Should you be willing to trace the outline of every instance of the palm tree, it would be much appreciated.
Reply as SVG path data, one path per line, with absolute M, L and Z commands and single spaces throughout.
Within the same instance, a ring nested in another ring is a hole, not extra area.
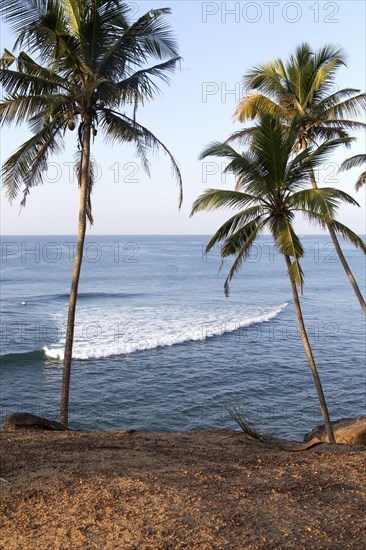
M 48 155 L 62 150 L 65 131 L 77 128 L 76 138 L 78 150 L 77 170 L 80 194 L 78 238 L 72 278 L 66 336 L 61 401 L 61 422 L 68 426 L 68 405 L 76 305 L 87 220 L 93 222 L 91 200 L 93 185 L 93 167 L 91 159 L 92 141 L 100 128 L 109 142 L 131 142 L 135 144 L 143 166 L 148 170 L 147 153 L 149 149 L 161 148 L 170 158 L 180 191 L 179 206 L 182 201 L 182 180 L 176 161 L 162 142 L 150 131 L 135 120 L 137 107 L 152 99 L 159 90 L 156 80 L 169 81 L 169 76 L 179 61 L 176 43 L 165 16 L 170 13 L 169 9 L 151 10 L 133 23 L 129 21 L 129 7 L 117 0 L 2 0 L 3 14 L 17 36 L 16 51 L 26 45 L 29 53 L 21 51 L 16 55 L 6 49 L 1 59 L 0 80 L 7 94 L 0 104 L 0 124 L 27 122 L 33 134 L 3 165 L 3 179 L 8 199 L 13 200 L 24 184 L 22 207 L 32 187 L 42 183 L 42 173 L 46 169 Z M 151 60 L 158 60 L 157 64 L 151 66 Z M 129 107 L 131 115 L 125 113 Z
M 352 168 L 361 166 L 366 164 L 366 154 L 359 154 L 347 159 L 341 164 L 340 171 L 348 170 Z M 366 180 L 366 170 L 360 174 L 357 180 L 355 186 L 356 191 L 359 191 L 364 184 L 365 186 Z
M 207 189 L 193 204 L 191 215 L 203 210 L 211 210 L 228 207 L 239 210 L 218 229 L 209 242 L 206 248 L 206 254 L 218 243 L 222 242 L 221 252 L 222 262 L 229 256 L 234 255 L 235 259 L 225 281 L 225 291 L 228 296 L 230 281 L 246 259 L 254 242 L 265 229 L 269 230 L 273 237 L 275 245 L 284 258 L 286 263 L 301 335 L 308 360 L 315 384 L 329 441 L 334 443 L 334 438 L 324 394 L 305 326 L 297 288 L 303 289 L 304 277 L 300 262 L 304 254 L 303 247 L 293 228 L 294 213 L 300 212 L 310 221 L 323 227 L 331 220 L 335 231 L 358 247 L 365 251 L 366 247 L 362 240 L 351 230 L 334 219 L 334 214 L 341 201 L 357 206 L 356 201 L 346 193 L 332 188 L 305 189 L 309 179 L 309 170 L 317 167 L 338 144 L 337 139 L 325 143 L 314 151 L 309 147 L 293 157 L 293 143 L 298 131 L 298 123 L 295 119 L 288 132 L 283 132 L 282 120 L 277 116 L 265 112 L 259 120 L 259 124 L 252 133 L 251 142 L 247 152 L 240 154 L 227 142 L 214 142 L 202 153 L 201 159 L 211 155 L 228 159 L 229 163 L 225 170 L 234 173 L 237 179 L 236 190 Z
M 260 112 L 266 111 L 280 116 L 284 125 L 288 125 L 295 116 L 303 116 L 303 122 L 299 126 L 299 132 L 295 140 L 295 149 L 305 149 L 310 144 L 336 138 L 347 137 L 349 130 L 364 128 L 365 124 L 353 119 L 362 113 L 366 104 L 366 94 L 352 88 L 336 90 L 335 77 L 337 69 L 345 64 L 344 55 L 341 49 L 330 44 L 313 53 L 308 43 L 299 46 L 286 64 L 281 59 L 256 66 L 243 77 L 245 87 L 254 91 L 239 103 L 235 117 L 242 122 L 257 118 Z M 338 256 L 357 297 L 364 313 L 366 316 L 366 303 L 341 248 L 333 225 L 329 222 L 327 226 Z M 310 170 L 310 179 L 313 189 L 318 188 L 314 172 Z M 234 138 L 244 137 L 250 130 L 234 134 Z

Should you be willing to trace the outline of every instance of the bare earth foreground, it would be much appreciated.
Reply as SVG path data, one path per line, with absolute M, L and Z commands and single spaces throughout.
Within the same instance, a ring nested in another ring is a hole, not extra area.
M 365 447 L 320 445 L 304 452 L 292 452 L 252 439 L 240 432 L 219 430 L 183 433 L 77 432 L 28 431 L 0 432 L 1 455 L 1 526 L 0 547 L 8 549 L 163 549 L 167 548 L 240 549 L 302 548 L 307 549 L 359 549 L 365 547 Z

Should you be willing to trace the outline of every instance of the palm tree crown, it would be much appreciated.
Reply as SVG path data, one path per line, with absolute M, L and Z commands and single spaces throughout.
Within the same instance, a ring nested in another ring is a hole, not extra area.
M 85 123 L 90 122 L 94 136 L 100 128 L 108 141 L 134 142 L 144 167 L 148 170 L 147 152 L 149 148 L 162 148 L 169 156 L 180 187 L 180 205 L 182 200 L 181 176 L 174 158 L 154 134 L 137 122 L 135 118 L 137 106 L 153 98 L 159 90 L 155 80 L 168 81 L 179 60 L 176 44 L 164 17 L 171 10 L 167 9 L 152 10 L 133 23 L 129 22 L 129 7 L 118 0 L 2 0 L 5 17 L 17 34 L 16 49 L 27 46 L 28 53 L 21 51 L 17 56 L 6 49 L 1 59 L 0 80 L 7 94 L 0 104 L 0 124 L 27 122 L 33 134 L 3 165 L 3 179 L 8 197 L 13 200 L 24 183 L 23 200 L 24 205 L 30 188 L 42 182 L 42 172 L 46 168 L 48 155 L 62 150 L 65 130 L 77 127 L 80 144 Z M 132 107 L 132 116 L 118 110 L 121 106 Z M 159 60 L 158 64 L 148 66 L 152 58 Z
M 366 105 L 366 94 L 362 93 L 358 89 L 348 88 L 337 90 L 335 79 L 337 70 L 345 63 L 345 54 L 340 48 L 330 45 L 326 45 L 318 51 L 313 52 L 308 43 L 300 45 L 286 63 L 279 59 L 271 62 L 258 65 L 245 75 L 243 80 L 246 88 L 254 92 L 242 99 L 237 108 L 235 116 L 241 121 L 251 120 L 259 116 L 258 109 L 278 114 L 284 123 L 291 121 L 295 116 L 302 115 L 303 123 L 299 126 L 298 145 L 304 147 L 313 141 L 317 142 L 338 137 L 347 137 L 347 131 L 366 126 L 361 122 L 354 120 L 363 113 Z
M 348 135 L 348 131 L 365 127 L 365 123 L 354 120 L 364 111 L 366 104 L 366 94 L 352 88 L 336 89 L 335 76 L 338 68 L 345 64 L 344 55 L 341 49 L 331 45 L 326 46 L 317 51 L 313 52 L 308 44 L 305 43 L 299 46 L 286 64 L 280 59 L 273 62 L 258 65 L 244 76 L 244 85 L 255 92 L 243 98 L 238 106 L 236 116 L 238 120 L 243 121 L 256 118 L 264 111 L 277 114 L 286 130 L 295 117 L 299 119 L 298 131 L 294 139 L 294 151 L 304 150 L 310 144 L 318 144 L 337 138 L 340 144 L 349 144 L 352 140 Z M 366 316 L 366 303 L 354 276 L 340 246 L 332 223 L 327 223 L 328 230 L 340 261 L 364 313 Z M 250 139 L 252 128 L 247 128 L 232 135 L 228 140 Z M 310 168 L 310 181 L 313 188 L 317 188 L 314 170 Z
M 335 211 L 342 201 L 354 205 L 359 205 L 351 196 L 342 191 L 331 188 L 306 189 L 309 179 L 309 170 L 317 166 L 338 145 L 339 139 L 330 141 L 313 150 L 309 147 L 294 157 L 293 152 L 294 137 L 298 131 L 298 120 L 293 122 L 288 132 L 284 132 L 279 116 L 263 113 L 256 128 L 252 131 L 251 144 L 247 151 L 240 154 L 227 142 L 214 142 L 201 154 L 202 159 L 211 155 L 227 158 L 229 162 L 225 170 L 234 173 L 237 179 L 236 190 L 207 189 L 195 202 L 192 209 L 192 215 L 201 210 L 212 210 L 225 207 L 240 209 L 237 213 L 221 226 L 207 245 L 206 253 L 216 244 L 223 241 L 221 253 L 223 259 L 233 254 L 236 258 L 226 280 L 225 289 L 229 292 L 229 284 L 233 276 L 248 256 L 251 247 L 257 237 L 266 229 L 270 231 L 279 252 L 292 258 L 291 275 L 301 289 L 303 285 L 303 273 L 299 261 L 305 252 L 293 228 L 294 215 L 299 211 L 311 222 L 322 226 L 331 221 L 336 231 L 356 246 L 366 251 L 365 243 L 353 231 L 334 219 Z

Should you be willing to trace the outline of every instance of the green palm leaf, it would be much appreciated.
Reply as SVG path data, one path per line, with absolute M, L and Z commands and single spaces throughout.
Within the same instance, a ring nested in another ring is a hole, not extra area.
M 65 112 L 70 104 L 68 98 L 61 94 L 40 94 L 38 95 L 16 96 L 16 95 L 8 97 L 0 104 L 0 125 L 11 124 L 15 121 L 19 124 L 28 121 L 34 121 L 36 116 L 42 123 L 42 127 L 45 119 L 53 114 Z M 38 124 L 36 132 L 40 131 Z M 33 129 L 32 123 L 30 128 Z
M 270 224 L 274 239 L 280 253 L 284 255 L 292 258 L 292 264 L 289 273 L 291 277 L 300 288 L 301 292 L 303 290 L 304 280 L 304 275 L 299 260 L 304 254 L 304 250 L 299 239 L 296 234 L 292 226 L 292 221 L 290 216 L 285 217 L 276 217 L 271 219 Z
M 259 216 L 244 226 L 226 240 L 224 245 L 221 250 L 222 263 L 227 256 L 235 254 L 236 257 L 230 269 L 224 284 L 225 295 L 228 297 L 230 292 L 230 283 L 233 278 L 249 255 L 252 247 L 256 239 L 260 234 L 265 224 Z
M 310 210 L 319 214 L 322 216 L 323 221 L 331 221 L 340 205 L 342 202 L 356 206 L 360 205 L 348 194 L 340 190 L 332 188 L 317 188 L 315 189 L 307 189 L 296 192 L 290 195 L 287 202 L 289 207 L 299 210 Z
M 353 244 L 357 248 L 361 249 L 366 255 L 366 246 L 363 240 L 354 232 L 349 228 L 343 224 L 338 221 L 333 219 L 332 222 L 332 226 L 337 234 L 341 235 L 343 239 Z
M 149 68 L 138 71 L 129 77 L 117 83 L 116 85 L 119 101 L 130 103 L 139 103 L 143 104 L 144 101 L 151 99 L 160 92 L 160 89 L 150 76 L 156 77 L 167 83 L 170 82 L 169 72 L 172 73 L 175 69 L 177 64 L 180 60 L 180 58 L 176 57 L 162 63 Z
M 219 228 L 206 246 L 205 253 L 207 253 L 218 243 L 237 233 L 240 230 L 249 223 L 256 219 L 259 221 L 264 212 L 263 206 L 257 206 L 257 205 L 245 209 L 240 211 L 228 220 Z
M 342 164 L 339 171 L 343 171 L 348 170 L 352 168 L 361 166 L 366 163 L 366 154 L 358 154 L 345 160 Z
M 357 180 L 355 184 L 355 188 L 357 192 L 358 191 L 360 190 L 362 186 L 366 184 L 366 171 L 362 172 L 364 173 L 361 173 Z
M 359 154 L 344 160 L 339 170 L 340 171 L 348 170 L 352 168 L 361 166 L 366 164 L 366 154 Z M 355 187 L 357 191 L 366 183 L 366 171 L 361 173 L 356 182 Z
M 261 112 L 267 112 L 271 114 L 276 114 L 286 119 L 287 111 L 282 106 L 277 104 L 276 102 L 261 94 L 256 94 L 255 93 L 244 97 L 238 105 L 234 116 L 241 122 L 244 122 L 248 120 L 252 120 L 259 117 Z
M 257 200 L 255 196 L 237 191 L 211 189 L 207 189 L 202 195 L 197 198 L 193 204 L 191 212 L 191 216 L 200 211 L 205 210 L 211 211 L 214 210 L 227 207 L 245 208 L 249 204 Z
M 47 160 L 50 153 L 56 153 L 62 151 L 62 142 L 57 137 L 58 127 L 54 125 L 46 127 L 26 141 L 15 153 L 11 155 L 3 165 L 1 174 L 7 197 L 12 200 L 17 196 L 23 184 L 25 185 L 22 204 L 25 205 L 25 201 L 31 187 L 43 183 L 42 175 L 47 169 Z
M 140 43 L 144 46 L 140 53 L 144 58 L 147 54 L 155 57 L 161 59 L 173 56 L 177 58 L 178 54 L 177 45 L 170 28 L 167 24 L 164 16 L 171 13 L 170 8 L 163 8 L 161 9 L 154 9 L 149 11 L 134 23 L 126 34 L 127 38 L 138 36 Z

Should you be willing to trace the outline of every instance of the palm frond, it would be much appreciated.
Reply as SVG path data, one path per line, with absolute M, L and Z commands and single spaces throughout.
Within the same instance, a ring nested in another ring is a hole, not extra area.
M 288 270 L 289 275 L 292 280 L 299 286 L 301 293 L 303 293 L 304 281 L 304 275 L 300 262 L 298 258 L 292 258 L 291 260 L 291 264 Z
M 6 17 L 16 32 L 17 38 L 14 48 L 20 48 L 25 44 L 30 54 L 35 53 L 42 62 L 49 67 L 56 65 L 58 74 L 68 75 L 72 69 L 74 74 L 78 73 L 80 80 L 84 79 L 82 75 L 91 74 L 81 54 L 79 37 L 73 34 L 69 25 L 70 20 L 63 1 L 45 0 L 3 0 L 7 13 Z
M 285 79 L 283 79 L 283 71 L 279 60 L 268 63 L 265 63 L 257 65 L 250 71 L 245 74 L 243 78 L 243 82 L 245 89 L 252 90 L 257 90 L 270 98 L 276 99 L 275 98 L 287 93 L 285 85 Z
M 68 21 L 68 25 L 72 31 L 74 35 L 77 35 L 79 31 L 81 19 L 80 18 L 80 2 L 77 0 L 60 0 L 63 5 L 64 11 Z
M 172 12 L 170 8 L 162 8 L 160 9 L 152 9 L 137 20 L 126 32 L 125 36 L 134 38 L 138 36 L 139 42 L 142 46 L 140 53 L 141 57 L 145 58 L 147 54 L 160 59 L 171 57 L 178 57 L 178 51 L 176 42 L 170 27 L 164 17 Z
M 255 196 L 237 191 L 214 189 L 207 189 L 194 201 L 190 216 L 192 216 L 198 212 L 205 210 L 210 211 L 226 207 L 235 208 L 244 208 L 251 203 L 255 203 L 257 200 Z
M 261 117 L 258 124 L 258 129 L 253 134 L 252 146 L 251 148 L 260 161 L 262 171 L 273 183 L 277 184 L 283 180 L 286 170 L 288 159 L 293 147 L 293 139 L 291 131 L 287 136 L 284 133 L 280 118 L 267 113 L 262 113 Z
M 344 49 L 338 45 L 332 44 L 327 44 L 319 50 L 313 53 L 313 62 L 316 71 L 326 64 L 335 59 L 338 61 L 339 65 L 346 65 L 346 54 Z
M 315 168 L 325 160 L 328 158 L 329 154 L 331 154 L 335 149 L 341 145 L 348 145 L 355 141 L 355 138 L 346 136 L 348 137 L 336 138 L 332 140 L 325 142 L 320 145 L 314 150 L 309 149 L 309 155 L 305 163 L 311 168 Z
M 300 241 L 294 230 L 289 216 L 279 216 L 277 217 L 272 217 L 270 221 L 271 230 L 277 247 L 281 254 L 289 256 L 292 260 L 292 265 L 290 271 L 290 276 L 300 288 L 302 292 L 304 283 L 304 275 L 298 259 L 304 256 L 304 250 Z
M 8 23 L 14 32 L 18 34 L 22 32 L 24 28 L 29 26 L 36 21 L 44 14 L 44 7 L 46 7 L 46 2 L 34 0 L 2 0 L 1 4 L 4 21 Z
M 307 189 L 296 192 L 292 194 L 288 197 L 287 204 L 289 207 L 299 211 L 308 210 L 315 212 L 321 216 L 327 224 L 333 218 L 337 209 L 342 202 L 356 206 L 360 205 L 348 194 L 340 190 L 332 188 L 318 188 L 313 189 Z
M 320 166 L 337 147 L 341 145 L 348 145 L 355 139 L 348 137 L 337 138 L 325 142 L 318 146 L 315 150 L 310 146 L 298 153 L 287 163 L 286 172 L 284 179 L 284 189 L 295 191 L 303 187 L 310 182 L 316 168 Z
M 98 74 L 106 78 L 112 78 L 118 80 L 125 79 L 131 76 L 136 71 L 136 67 L 142 67 L 146 62 L 149 55 L 158 59 L 180 59 L 177 52 L 177 47 L 170 28 L 164 18 L 171 11 L 168 9 L 159 9 L 150 11 L 133 24 L 129 26 L 123 23 L 119 27 L 118 32 L 114 24 L 111 30 L 109 43 L 105 45 L 103 54 L 98 65 Z
M 358 154 L 343 161 L 339 170 L 340 172 L 361 166 L 366 163 L 366 154 Z M 357 180 L 355 186 L 356 191 L 359 191 L 362 186 L 366 183 L 366 170 L 360 174 Z
M 245 209 L 246 210 L 241 210 L 224 223 L 215 233 L 208 243 L 205 250 L 206 254 L 218 243 L 229 237 L 241 229 L 247 224 L 255 219 L 259 219 L 264 212 L 264 208 L 260 205 L 256 205 Z
M 354 96 L 360 93 L 360 89 L 352 88 L 343 88 L 327 95 L 323 98 L 318 101 L 316 105 L 317 111 L 320 113 L 325 113 L 332 107 L 341 103 L 345 100 Z
M 165 145 L 149 130 L 145 127 L 129 117 L 120 113 L 110 111 L 102 114 L 101 122 L 102 126 L 106 133 L 106 137 L 107 141 L 132 142 L 134 143 L 144 168 L 149 174 L 149 165 L 147 157 L 147 151 L 153 149 L 157 150 L 161 149 L 168 157 L 170 161 L 173 175 L 177 182 L 179 193 L 179 209 L 183 201 L 183 188 L 182 177 L 179 166 L 176 160 Z
M 286 110 L 280 105 L 264 95 L 256 93 L 252 93 L 252 94 L 244 97 L 238 105 L 234 114 L 235 119 L 241 122 L 258 118 L 261 113 L 265 112 L 287 118 L 288 115 Z
M 339 128 L 344 131 L 351 130 L 356 130 L 365 129 L 366 125 L 364 122 L 360 121 L 344 119 L 327 119 L 323 120 L 318 121 L 319 126 L 328 127 L 329 129 L 334 128 L 332 129 Z
M 4 52 L 0 58 L 0 68 L 3 69 L 8 69 L 12 64 L 16 62 L 17 58 L 14 54 L 7 49 L 5 47 Z
M 225 158 L 229 161 L 224 169 L 224 173 L 234 173 L 237 177 L 237 184 L 235 190 L 239 190 L 244 185 L 254 184 L 254 188 L 258 186 L 260 179 L 265 188 L 267 185 L 263 172 L 256 156 L 252 151 L 245 152 L 240 155 L 227 141 L 222 143 L 218 142 L 213 142 L 206 147 L 198 158 L 203 159 L 209 156 L 215 156 L 221 158 Z M 249 194 L 251 192 L 248 187 Z M 252 138 L 252 143 L 253 141 L 253 133 Z
M 6 69 L 0 69 L 0 81 L 6 92 L 12 95 L 22 95 L 33 94 L 37 95 L 45 93 L 49 93 L 58 92 L 60 87 L 60 79 L 50 79 L 49 77 L 45 78 L 40 72 L 37 74 L 32 74 L 28 72 L 23 72 Z M 61 87 L 65 89 L 65 85 Z
M 366 93 L 362 93 L 355 96 L 349 98 L 339 103 L 328 108 L 326 112 L 328 119 L 338 119 L 342 120 L 348 118 L 348 117 L 357 118 L 363 115 L 366 109 Z
M 8 97 L 0 104 L 0 126 L 13 123 L 20 124 L 26 121 L 30 121 L 36 117 L 45 119 L 53 114 L 60 113 L 67 110 L 69 103 L 68 98 L 61 94 L 47 94 L 31 95 L 30 94 L 23 96 L 16 95 Z
M 232 147 L 227 142 L 223 142 L 213 141 L 203 150 L 199 156 L 199 160 L 202 160 L 210 156 L 213 156 L 231 159 L 234 160 L 236 159 L 241 160 L 241 155 Z
M 351 157 L 342 162 L 342 163 L 339 170 L 340 172 L 343 171 L 351 169 L 355 167 L 357 167 L 361 166 L 366 163 L 366 154 L 359 154 Z
M 263 229 L 266 222 L 266 220 L 263 221 L 260 216 L 259 217 L 251 221 L 227 238 L 221 250 L 221 255 L 223 260 L 230 255 L 236 255 L 235 259 L 230 269 L 224 284 L 225 295 L 228 297 L 230 292 L 230 283 L 235 275 L 249 255 L 253 244 Z
M 338 124 L 337 125 L 333 124 L 329 126 L 325 123 L 319 122 L 321 123 L 315 123 L 311 128 L 311 138 L 309 135 L 308 140 L 312 143 L 316 143 L 330 141 L 334 139 L 343 138 L 348 138 L 349 134 L 345 128 Z M 350 143 L 345 143 L 345 147 L 350 147 Z
M 242 430 L 246 434 L 255 439 L 262 441 L 266 439 L 264 435 L 260 433 L 257 427 L 249 420 L 245 414 L 241 409 L 241 408 L 234 404 L 229 404 L 231 405 L 226 405 L 226 408 L 233 420 L 235 420 Z
M 112 25 L 105 43 L 103 54 L 98 62 L 97 72 L 103 77 L 118 80 L 125 79 L 132 75 L 138 67 L 143 67 L 150 56 L 159 59 L 165 59 L 178 58 L 177 46 L 170 27 L 166 21 L 165 16 L 171 13 L 169 8 L 151 10 L 142 16 L 131 25 L 121 24 L 116 26 Z
M 234 132 L 226 139 L 224 143 L 229 144 L 234 141 L 235 142 L 236 141 L 240 144 L 247 145 L 247 146 L 251 144 L 253 133 L 256 129 L 256 125 L 251 127 L 247 128 Z
M 2 178 L 7 197 L 11 200 L 15 199 L 19 192 L 22 185 L 24 184 L 23 200 L 21 204 L 25 205 L 26 199 L 29 192 L 30 188 L 43 182 L 43 174 L 47 167 L 47 160 L 50 152 L 55 153 L 62 151 L 62 142 L 56 137 L 59 130 L 58 126 L 54 125 L 45 127 L 37 134 L 33 136 L 22 145 L 15 153 L 11 155 L 3 165 L 2 170 Z
M 119 101 L 129 103 L 138 103 L 143 104 L 145 100 L 152 99 L 160 90 L 156 83 L 150 78 L 151 76 L 158 78 L 166 83 L 170 83 L 170 74 L 175 70 L 177 63 L 181 60 L 178 56 L 155 66 L 145 69 L 136 72 L 129 77 L 118 82 L 116 86 Z
M 357 192 L 358 191 L 360 190 L 362 186 L 366 184 L 366 171 L 362 172 L 364 173 L 361 173 L 357 180 L 355 184 L 355 188 Z
M 317 62 L 314 58 L 314 68 L 312 76 L 312 85 L 304 102 L 305 105 L 311 103 L 316 95 L 316 93 L 320 91 L 324 94 L 326 90 L 330 89 L 332 83 L 334 79 L 335 74 L 338 67 L 343 64 L 341 60 L 336 57 L 321 65 L 317 67 Z
M 361 250 L 366 254 L 366 245 L 364 241 L 354 232 L 349 228 L 333 218 L 331 224 L 333 228 L 337 234 L 342 236 L 343 239 L 347 241 L 352 243 L 355 247 Z

